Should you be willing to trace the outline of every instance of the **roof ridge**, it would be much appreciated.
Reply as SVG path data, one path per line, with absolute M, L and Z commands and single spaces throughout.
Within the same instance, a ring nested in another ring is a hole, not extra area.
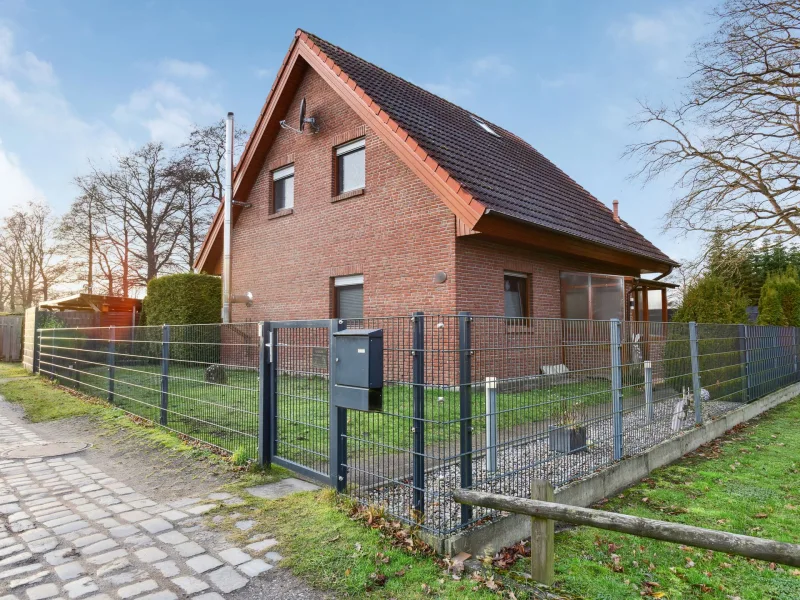
M 469 116 L 480 120 L 501 130 L 506 134 L 513 137 L 539 155 L 542 159 L 547 161 L 557 168 L 576 186 L 586 193 L 601 207 L 613 215 L 613 210 L 563 170 L 556 163 L 545 156 L 534 147 L 528 141 L 502 126 L 447 99 L 398 75 L 387 70 L 382 67 L 359 56 L 309 31 L 299 28 L 295 31 L 297 38 L 303 33 L 313 40 L 322 42 L 348 55 L 357 60 L 367 64 L 388 76 L 413 87 L 423 93 L 431 96 L 453 107 Z M 633 228 L 628 224 L 629 229 Z

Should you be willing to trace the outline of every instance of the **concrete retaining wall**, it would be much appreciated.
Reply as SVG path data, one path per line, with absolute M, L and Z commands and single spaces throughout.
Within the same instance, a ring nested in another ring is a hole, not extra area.
M 585 478 L 555 490 L 555 501 L 565 504 L 584 507 L 590 506 L 600 500 L 611 496 L 645 478 L 653 470 L 671 463 L 688 453 L 720 436 L 732 428 L 800 395 L 800 383 L 796 383 L 728 413 L 695 429 L 684 432 L 651 448 L 647 452 L 627 458 Z M 510 515 L 483 526 L 450 536 L 444 537 L 422 534 L 423 539 L 441 554 L 455 555 L 462 551 L 474 555 L 483 555 L 513 544 L 530 536 L 530 518 L 519 515 Z

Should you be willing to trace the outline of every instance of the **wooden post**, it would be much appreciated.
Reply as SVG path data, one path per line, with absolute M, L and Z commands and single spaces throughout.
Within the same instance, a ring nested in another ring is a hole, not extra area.
M 531 574 L 534 581 L 550 586 L 553 582 L 555 577 L 554 570 L 554 520 L 536 517 L 531 517 Z M 531 499 L 552 502 L 554 498 L 553 486 L 546 480 L 538 480 L 534 479 L 531 483 Z

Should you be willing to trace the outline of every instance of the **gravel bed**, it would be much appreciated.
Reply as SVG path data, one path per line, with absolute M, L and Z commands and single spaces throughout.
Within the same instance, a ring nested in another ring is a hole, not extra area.
M 551 451 L 547 432 L 521 443 L 499 447 L 497 453 L 498 473 L 487 473 L 485 451 L 476 452 L 473 461 L 473 489 L 520 497 L 530 497 L 530 479 L 548 479 L 556 488 L 585 477 L 613 462 L 612 419 L 610 415 L 587 422 L 587 450 L 568 454 Z M 677 428 L 673 430 L 673 413 L 677 398 L 655 402 L 653 420 L 648 420 L 645 408 L 641 406 L 625 412 L 623 416 L 623 451 L 626 456 L 640 453 L 659 443 L 672 437 L 679 431 L 694 428 L 694 414 L 692 405 L 677 423 Z M 457 460 L 426 469 L 425 515 L 421 526 L 437 533 L 448 532 L 459 528 L 461 507 L 450 498 L 450 491 L 460 486 L 460 468 Z M 390 515 L 412 523 L 412 483 L 410 479 L 405 479 L 383 486 L 359 490 L 354 494 L 364 504 L 382 506 Z M 742 405 L 737 402 L 708 401 L 703 403 L 703 420 L 711 420 Z M 474 507 L 474 518 L 478 520 L 493 516 L 493 510 Z

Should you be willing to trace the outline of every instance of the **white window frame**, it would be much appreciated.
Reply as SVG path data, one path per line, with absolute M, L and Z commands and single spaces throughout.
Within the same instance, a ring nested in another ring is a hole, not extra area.
M 349 142 L 336 147 L 336 155 L 339 156 L 361 149 L 365 148 L 365 138 L 360 138 L 360 139 Z
M 290 177 L 294 177 L 295 173 L 294 165 L 293 164 L 274 170 L 272 173 L 272 179 L 273 195 L 274 193 L 274 187 L 276 182 L 281 181 Z M 284 210 L 293 209 L 294 203 L 294 187 L 292 193 L 291 203 L 277 210 Z M 274 207 L 274 198 L 273 200 L 273 209 Z
M 336 163 L 335 168 L 336 172 L 335 191 L 336 194 L 343 194 L 364 188 L 366 183 L 366 164 L 365 165 L 364 180 L 361 185 L 348 189 L 338 190 L 341 173 L 339 173 L 339 164 L 340 157 L 359 151 L 365 151 L 365 137 L 360 138 L 335 147 L 335 159 Z M 364 154 L 364 161 L 366 162 L 366 157 Z

